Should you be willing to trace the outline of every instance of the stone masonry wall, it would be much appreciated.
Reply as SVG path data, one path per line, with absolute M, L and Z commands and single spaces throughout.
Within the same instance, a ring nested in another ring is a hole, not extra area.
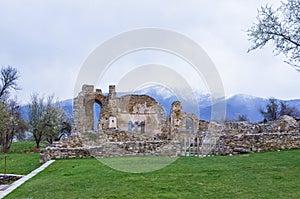
M 135 141 L 113 142 L 107 142 L 103 143 L 98 146 L 90 147 L 63 148 L 57 147 L 48 147 L 44 149 L 41 149 L 40 156 L 40 162 L 44 162 L 48 161 L 52 159 L 79 158 L 88 158 L 92 157 L 99 158 L 109 157 L 126 156 L 178 156 L 181 152 L 181 147 L 179 142 L 157 141 Z
M 299 132 L 283 133 L 271 133 L 249 134 L 225 135 L 221 136 L 218 141 L 216 149 L 215 154 L 219 155 L 223 155 L 243 153 L 271 151 L 300 148 L 300 136 Z
M 195 134 L 190 134 L 178 133 L 173 140 L 162 139 L 157 136 L 151 137 L 143 135 L 135 135 L 124 132 L 107 132 L 102 134 L 90 132 L 91 142 L 84 141 L 90 146 L 83 145 L 81 139 L 76 135 L 71 136 L 70 138 L 53 144 L 52 146 L 45 149 L 41 149 L 40 157 L 40 161 L 43 162 L 53 159 L 66 158 L 81 158 L 96 157 L 135 156 L 163 155 L 172 156 L 186 154 L 187 150 L 191 152 L 201 152 L 205 148 L 207 144 L 212 144 L 204 142 L 210 129 L 214 129 L 218 134 L 217 140 L 213 145 L 212 149 L 208 154 L 224 155 L 268 151 L 274 151 L 279 150 L 300 148 L 300 126 L 298 121 L 288 116 L 284 116 L 275 121 L 267 123 L 251 124 L 247 122 L 227 122 L 223 125 L 214 122 L 208 123 L 201 122 L 199 128 L 203 129 Z M 98 138 L 96 143 L 94 137 Z

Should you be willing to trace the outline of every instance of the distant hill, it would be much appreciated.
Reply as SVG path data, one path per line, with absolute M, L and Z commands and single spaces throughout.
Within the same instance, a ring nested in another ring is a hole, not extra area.
M 259 109 L 265 107 L 268 99 L 252 96 L 243 94 L 239 94 L 226 98 L 226 119 L 236 120 L 239 114 L 242 115 L 246 115 L 251 122 L 258 122 L 263 120 L 263 116 L 259 113 Z M 198 106 L 191 106 L 188 97 L 185 99 L 179 99 L 182 103 L 183 109 L 185 112 L 194 113 L 198 113 L 194 109 L 199 109 L 200 114 L 197 116 L 201 119 L 208 121 L 210 121 L 211 115 L 211 109 L 212 105 L 210 95 L 206 94 L 197 94 L 198 100 Z M 157 100 L 161 104 L 165 110 L 167 117 L 169 114 L 172 102 L 178 100 L 176 96 L 172 95 L 172 93 L 166 89 L 162 87 L 158 86 L 154 86 L 143 89 L 134 92 L 134 94 L 145 94 L 150 96 Z M 67 100 L 61 101 L 61 105 L 68 115 L 72 117 L 72 108 L 73 102 L 72 98 Z M 300 111 L 300 99 L 296 99 L 292 100 L 284 100 L 289 105 L 295 107 Z M 27 112 L 27 106 L 23 106 L 22 109 L 24 119 L 28 119 Z M 118 93 L 118 96 L 129 94 L 130 93 Z M 99 110 L 95 112 L 99 115 Z

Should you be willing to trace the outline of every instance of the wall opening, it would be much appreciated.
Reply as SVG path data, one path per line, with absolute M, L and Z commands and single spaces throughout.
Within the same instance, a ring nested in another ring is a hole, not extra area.
M 94 112 L 93 110 L 94 116 L 94 124 L 93 122 L 94 130 L 96 131 L 98 130 L 98 126 L 100 119 L 101 112 L 101 108 L 100 104 L 95 101 L 93 105 L 93 108 Z
M 193 122 L 192 118 L 187 117 L 186 120 L 186 129 L 191 132 L 193 131 Z

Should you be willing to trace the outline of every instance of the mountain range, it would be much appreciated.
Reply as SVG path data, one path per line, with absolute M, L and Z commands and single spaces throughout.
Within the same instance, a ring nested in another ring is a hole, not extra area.
M 202 94 L 200 93 L 196 94 L 198 99 L 194 105 L 190 102 L 188 93 L 185 97 L 178 98 L 174 95 L 167 89 L 163 87 L 159 86 L 152 86 L 132 92 L 134 94 L 143 94 L 148 95 L 152 97 L 162 105 L 168 117 L 170 110 L 172 102 L 177 100 L 181 101 L 183 111 L 191 113 L 195 113 L 199 118 L 203 120 L 210 121 L 212 104 L 211 97 L 209 94 Z M 239 115 L 243 115 L 247 116 L 248 120 L 252 122 L 259 122 L 263 120 L 263 116 L 260 114 L 259 109 L 265 107 L 269 99 L 242 94 L 237 94 L 224 99 L 226 104 L 226 119 L 233 120 L 237 120 Z M 71 98 L 67 100 L 61 101 L 61 106 L 70 117 L 72 114 L 72 109 L 73 103 Z M 297 108 L 300 112 L 300 99 L 296 99 L 292 100 L 284 100 L 289 106 Z M 22 106 L 23 114 L 24 119 L 28 119 L 27 112 L 27 106 Z M 117 93 L 118 96 L 122 96 L 130 93 Z M 96 113 L 99 114 L 100 110 L 96 110 Z M 220 104 L 220 101 L 215 102 Z

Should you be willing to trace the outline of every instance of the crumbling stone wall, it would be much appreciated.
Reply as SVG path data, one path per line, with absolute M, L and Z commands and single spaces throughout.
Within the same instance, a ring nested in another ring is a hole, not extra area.
M 109 157 L 126 156 L 178 156 L 181 152 L 182 149 L 180 144 L 178 141 L 170 140 L 158 140 L 148 136 L 140 135 L 130 135 L 124 132 L 112 132 L 112 131 L 105 134 L 100 135 L 99 137 L 104 136 L 106 137 L 99 141 L 92 139 L 89 145 L 82 144 L 81 139 L 77 136 L 72 136 L 59 142 L 55 142 L 49 147 L 44 148 L 46 149 L 41 149 L 40 154 L 40 162 L 45 162 L 54 159 L 79 158 L 88 158 L 92 157 L 101 158 Z
M 94 90 L 94 86 L 90 85 L 84 85 L 82 86 L 82 90 L 78 95 L 78 96 L 73 99 L 73 115 L 74 125 L 73 129 L 77 132 L 81 132 L 91 130 L 95 129 L 94 128 L 94 104 L 95 102 L 99 104 L 102 108 L 106 103 L 107 99 L 107 97 L 103 95 L 101 90 L 97 88 L 95 92 Z
M 273 133 L 269 133 L 249 134 L 225 135 L 224 135 L 219 138 L 215 152 L 218 155 L 238 154 L 241 153 L 259 152 L 266 151 L 272 151 L 288 149 L 293 149 L 300 148 L 300 136 L 299 132 L 277 132 Z
M 252 124 L 247 122 L 229 122 L 225 123 L 225 127 L 222 133 L 223 134 L 219 139 L 217 144 L 218 148 L 220 154 L 231 154 L 251 152 L 270 151 L 286 149 L 300 148 L 300 127 L 298 122 L 293 118 L 286 115 L 281 117 L 277 120 L 273 122 Z
M 195 134 L 199 129 L 199 120 L 196 115 L 184 112 L 183 113 L 181 102 L 177 101 L 176 101 L 172 103 L 169 118 L 168 118 L 166 126 L 168 126 L 168 132 L 172 138 L 176 136 L 179 133 L 185 133 L 187 132 Z
M 155 135 L 155 134 L 160 133 L 162 128 L 165 123 L 166 119 L 165 113 L 163 108 L 156 100 L 149 96 L 143 95 L 127 95 L 117 99 L 116 104 L 117 109 L 116 113 L 116 117 L 118 121 L 118 129 L 122 131 L 129 131 L 137 133 L 140 132 L 141 134 L 141 128 L 144 122 L 144 129 L 143 133 Z M 137 122 L 138 126 L 138 132 L 135 132 L 134 126 Z M 132 124 L 131 129 L 129 129 L 129 125 L 130 121 Z
M 90 85 L 83 85 L 82 90 L 74 100 L 73 110 L 74 128 L 76 132 L 82 132 L 94 130 L 94 111 L 93 107 L 94 103 L 98 103 L 101 108 L 100 120 L 97 129 L 105 131 L 113 129 L 117 129 L 121 131 L 129 131 L 129 122 L 132 122 L 132 129 L 137 122 L 137 128 L 140 133 L 143 126 L 143 133 L 153 134 L 160 133 L 166 121 L 164 109 L 157 101 L 149 96 L 143 95 L 128 95 L 120 97 L 117 97 L 114 84 L 109 86 L 109 92 L 107 96 L 103 95 L 101 90 L 99 89 L 94 90 L 94 86 Z
M 252 124 L 248 122 L 226 122 L 222 124 L 215 122 L 206 122 L 198 119 L 195 115 L 183 112 L 180 101 L 176 101 L 172 103 L 170 114 L 166 122 L 164 108 L 154 99 L 145 95 L 128 95 L 117 98 L 115 86 L 109 86 L 109 94 L 104 96 L 99 88 L 94 91 L 94 87 L 90 85 L 83 85 L 82 90 L 74 100 L 73 114 L 74 122 L 74 130 L 79 133 L 80 139 L 77 135 L 41 150 L 41 161 L 43 162 L 51 159 L 62 158 L 84 158 L 93 156 L 102 157 L 108 157 L 128 155 L 174 155 L 186 154 L 187 150 L 193 153 L 197 152 L 201 153 L 208 148 L 208 153 L 219 155 L 278 150 L 285 149 L 300 148 L 300 122 L 289 116 L 284 116 L 273 122 Z M 101 112 L 98 132 L 93 131 L 94 121 L 94 117 L 93 106 L 96 101 L 101 107 Z
M 42 163 L 50 159 L 67 158 L 85 158 L 93 156 L 100 157 L 130 156 L 143 155 L 167 155 L 171 156 L 178 155 L 195 155 L 208 154 L 223 155 L 278 150 L 300 148 L 300 127 L 298 122 L 291 117 L 287 116 L 283 116 L 276 121 L 267 123 L 252 124 L 247 122 L 227 122 L 223 125 L 213 122 L 209 122 L 199 121 L 199 129 L 203 129 L 192 135 L 190 132 L 183 132 L 179 133 L 171 140 L 165 139 L 156 134 L 155 136 L 129 133 L 124 131 L 118 132 L 109 131 L 104 133 L 88 132 L 91 138 L 91 142 L 85 141 L 88 145 L 82 144 L 82 139 L 75 135 L 65 140 L 55 143 L 50 147 L 41 150 L 40 159 Z M 211 151 L 205 151 L 209 143 L 205 142 L 210 129 L 216 130 L 219 136 L 213 147 L 208 149 Z M 89 136 L 84 136 L 85 139 Z
M 50 146 L 40 150 L 40 162 L 43 163 L 48 161 L 52 159 L 62 159 L 67 158 L 65 159 L 74 158 L 88 158 L 92 157 L 89 152 L 87 148 L 83 146 L 82 142 L 78 134 L 72 134 L 69 138 L 65 139 L 63 139 L 57 142 L 52 142 L 54 143 Z
M 203 146 L 204 149 L 206 144 L 213 144 L 213 150 L 209 153 L 219 155 L 223 155 L 243 153 L 253 152 L 270 151 L 286 149 L 300 148 L 300 125 L 295 119 L 289 116 L 283 116 L 274 122 L 252 124 L 248 122 L 236 122 L 232 121 L 221 124 L 214 122 L 208 122 L 200 121 L 201 130 L 191 138 L 192 142 L 192 145 Z M 209 135 L 210 131 L 217 134 L 217 139 L 211 141 Z M 199 143 L 194 143 L 196 139 Z

